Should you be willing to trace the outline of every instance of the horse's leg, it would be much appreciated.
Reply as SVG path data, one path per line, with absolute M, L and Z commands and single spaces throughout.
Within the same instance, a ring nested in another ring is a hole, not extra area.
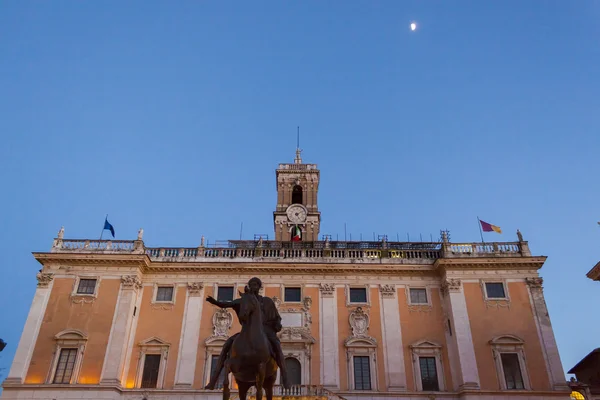
M 239 398 L 239 400 L 246 400 L 247 394 L 248 391 L 251 386 L 250 384 L 243 382 L 238 382 Z
M 261 363 L 257 365 L 256 382 L 256 388 L 257 392 L 256 396 L 256 400 L 262 400 L 262 395 L 263 385 L 265 380 L 266 370 L 266 363 Z
M 277 375 L 275 374 L 265 379 L 264 383 L 264 387 L 266 396 L 266 400 L 272 400 L 273 398 L 273 389 L 274 385 Z
M 224 370 L 223 389 L 223 395 L 222 400 L 229 400 L 230 396 L 229 379 L 230 365 L 230 361 L 228 360 L 225 364 Z

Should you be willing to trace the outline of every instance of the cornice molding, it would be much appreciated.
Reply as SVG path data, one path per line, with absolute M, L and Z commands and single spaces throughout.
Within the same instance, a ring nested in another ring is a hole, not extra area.
M 598 262 L 586 275 L 588 278 L 596 281 L 600 281 L 600 262 Z
M 458 270 L 465 269 L 477 269 L 481 270 L 488 269 L 505 269 L 512 270 L 528 268 L 529 269 L 541 269 L 547 258 L 547 256 L 536 256 L 532 257 L 526 257 L 480 258 L 466 259 L 468 258 L 460 258 L 456 259 L 450 258 L 441 258 L 436 260 L 434 264 L 434 268 L 441 270 L 441 269 L 448 270 L 454 269 Z
M 50 253 L 34 252 L 33 255 L 35 259 L 43 265 L 47 262 L 59 263 L 63 265 L 91 265 L 89 264 L 103 265 L 107 264 L 112 265 L 126 266 L 145 267 L 149 266 L 151 262 L 150 258 L 145 254 L 101 254 L 79 253 Z

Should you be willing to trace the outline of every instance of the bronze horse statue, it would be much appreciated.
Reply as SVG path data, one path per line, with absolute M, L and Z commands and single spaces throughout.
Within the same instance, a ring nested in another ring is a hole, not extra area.
M 277 375 L 277 364 L 271 352 L 271 348 L 263 328 L 262 314 L 258 298 L 246 289 L 244 293 L 240 293 L 241 297 L 240 311 L 238 316 L 242 327 L 240 334 L 234 340 L 228 357 L 225 364 L 223 387 L 223 400 L 229 400 L 230 392 L 228 375 L 230 371 L 234 376 L 238 386 L 240 400 L 246 400 L 248 391 L 252 386 L 256 386 L 256 400 L 262 400 L 262 390 L 265 390 L 267 400 L 273 400 L 273 388 Z

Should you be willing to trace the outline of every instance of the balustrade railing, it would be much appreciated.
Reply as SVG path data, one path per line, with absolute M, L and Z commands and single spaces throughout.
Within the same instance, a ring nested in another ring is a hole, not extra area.
M 342 398 L 327 390 L 320 385 L 292 385 L 289 389 L 285 389 L 282 385 L 275 385 L 273 388 L 273 397 L 302 397 L 306 396 L 323 397 L 329 397 L 330 394 L 338 398 Z M 248 392 L 248 396 L 255 399 L 256 393 L 256 387 L 251 387 Z
M 156 248 L 144 247 L 142 241 L 108 240 L 85 240 L 55 239 L 51 252 L 78 253 L 125 253 L 146 254 L 150 259 L 157 260 L 191 261 L 203 259 L 259 259 L 287 260 L 291 259 L 311 261 L 326 260 L 373 262 L 403 263 L 408 262 L 431 262 L 439 258 L 466 257 L 475 257 L 530 256 L 526 242 L 459 243 L 378 242 L 288 242 L 266 241 L 230 241 L 226 247 L 221 243 L 216 247 L 168 248 Z

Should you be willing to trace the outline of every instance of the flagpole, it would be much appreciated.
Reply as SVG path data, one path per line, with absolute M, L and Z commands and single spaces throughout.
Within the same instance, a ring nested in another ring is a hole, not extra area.
M 98 240 L 102 240 L 103 233 L 105 224 L 103 224 L 103 227 L 101 232 L 100 239 Z M 107 214 L 105 218 L 105 222 L 106 224 L 108 214 Z
M 477 217 L 478 220 L 478 224 L 480 232 L 481 239 L 482 243 L 484 243 L 484 239 L 483 237 L 481 225 L 481 221 L 480 221 L 479 217 Z

